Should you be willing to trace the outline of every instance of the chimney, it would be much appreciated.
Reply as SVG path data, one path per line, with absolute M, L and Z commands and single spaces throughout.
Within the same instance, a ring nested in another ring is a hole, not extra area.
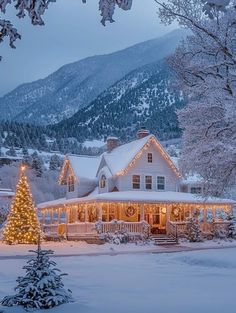
M 119 139 L 116 137 L 108 137 L 107 140 L 107 148 L 108 152 L 111 152 L 114 148 L 118 147 L 119 143 Z
M 147 127 L 142 127 L 138 130 L 137 134 L 137 138 L 140 139 L 145 137 L 149 135 L 151 133 L 145 128 Z

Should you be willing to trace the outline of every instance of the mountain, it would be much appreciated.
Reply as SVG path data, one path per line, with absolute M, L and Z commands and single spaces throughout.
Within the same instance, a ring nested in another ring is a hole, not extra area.
M 77 62 L 66 65 L 61 68 L 47 77 L 31 83 L 24 84 L 18 87 L 11 92 L 0 98 L 0 103 L 1 119 L 20 121 L 42 125 L 53 124 L 71 116 L 80 109 L 86 106 L 105 90 L 123 77 L 131 71 L 144 65 L 155 62 L 162 59 L 172 53 L 182 37 L 186 34 L 180 30 L 176 30 L 162 37 L 144 42 L 114 53 L 103 55 L 90 57 Z
M 69 119 L 64 120 L 51 128 L 61 137 L 73 137 L 82 142 L 89 139 L 104 139 L 110 135 L 114 135 L 118 137 L 124 142 L 134 137 L 140 126 L 145 126 L 161 140 L 180 137 L 180 131 L 176 114 L 176 110 L 183 107 L 186 104 L 180 91 L 174 89 L 174 74 L 164 61 L 160 61 L 155 63 L 146 65 L 131 72 L 111 87 L 106 90 L 85 108 L 81 109 Z

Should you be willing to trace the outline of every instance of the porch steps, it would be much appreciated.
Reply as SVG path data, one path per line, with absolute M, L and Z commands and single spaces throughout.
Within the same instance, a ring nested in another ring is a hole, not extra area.
M 178 240 L 175 238 L 171 236 L 166 236 L 156 235 L 152 235 L 150 238 L 153 240 L 155 245 L 174 245 L 178 244 Z

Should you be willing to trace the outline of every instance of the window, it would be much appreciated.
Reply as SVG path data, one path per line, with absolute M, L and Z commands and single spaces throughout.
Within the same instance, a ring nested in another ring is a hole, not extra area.
M 148 156 L 148 163 L 152 163 L 153 159 L 153 157 L 152 153 L 148 153 L 147 158 Z
M 69 176 L 68 179 L 68 190 L 69 192 L 73 192 L 75 190 L 74 181 L 74 176 Z
M 133 189 L 140 189 L 140 175 L 133 175 L 132 178 Z
M 161 176 L 157 176 L 157 190 L 165 190 L 165 177 Z
M 201 194 L 202 190 L 201 187 L 191 187 L 190 192 L 193 194 Z
M 145 187 L 146 189 L 151 190 L 152 188 L 152 176 L 145 176 Z
M 105 188 L 106 186 L 106 176 L 104 175 L 102 175 L 100 179 L 100 188 Z

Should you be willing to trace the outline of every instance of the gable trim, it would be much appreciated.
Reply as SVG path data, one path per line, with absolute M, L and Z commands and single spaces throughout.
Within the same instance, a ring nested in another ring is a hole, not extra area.
M 156 136 L 151 136 L 149 139 L 139 151 L 128 164 L 125 168 L 120 171 L 116 173 L 116 176 L 122 176 L 126 174 L 136 163 L 147 149 L 153 144 L 155 144 L 160 152 L 162 156 L 167 162 L 169 166 L 173 171 L 178 178 L 181 178 L 182 176 L 181 174 L 167 153 L 162 146 L 155 137 Z
M 68 172 L 69 168 L 73 174 L 75 182 L 77 179 L 77 178 L 74 171 L 70 161 L 68 158 L 66 158 L 63 164 L 59 178 L 59 184 L 64 185 L 66 185 L 66 173 Z

